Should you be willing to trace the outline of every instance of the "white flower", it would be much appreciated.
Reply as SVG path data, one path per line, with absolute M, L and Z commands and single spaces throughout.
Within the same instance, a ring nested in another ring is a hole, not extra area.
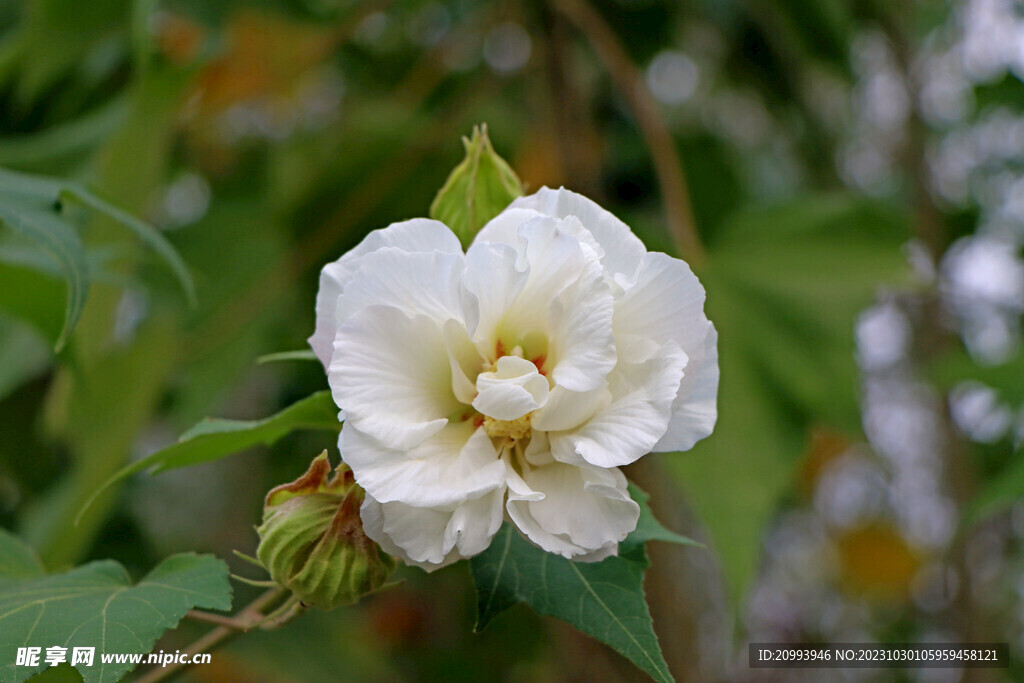
M 597 560 L 617 552 L 617 546 L 636 525 L 639 512 L 619 468 L 653 451 L 685 450 L 712 431 L 717 415 L 717 333 L 703 313 L 704 290 L 685 262 L 660 253 L 649 253 L 624 223 L 586 198 L 568 191 L 546 189 L 517 200 L 482 229 L 464 255 L 456 236 L 441 222 L 418 218 L 377 230 L 321 273 L 316 330 L 309 342 L 327 369 L 330 386 L 345 420 L 340 439 L 341 454 L 368 495 L 361 511 L 366 533 L 390 553 L 429 570 L 484 551 L 506 517 L 542 549 L 578 560 Z

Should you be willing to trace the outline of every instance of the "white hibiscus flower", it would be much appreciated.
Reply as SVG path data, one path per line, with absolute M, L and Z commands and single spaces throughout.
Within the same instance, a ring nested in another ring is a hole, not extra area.
M 703 313 L 704 290 L 685 262 L 646 250 L 625 224 L 587 198 L 570 191 L 545 189 L 515 201 L 482 229 L 464 255 L 456 236 L 442 223 L 424 218 L 401 222 L 371 233 L 360 245 L 323 269 L 316 306 L 317 322 L 310 344 L 327 370 L 331 391 L 345 418 L 339 448 L 367 495 L 361 512 L 366 533 L 390 553 L 429 571 L 483 551 L 506 518 L 540 548 L 575 560 L 597 560 L 616 553 L 618 545 L 635 527 L 639 513 L 620 468 L 653 451 L 686 450 L 712 431 L 717 415 L 717 333 Z

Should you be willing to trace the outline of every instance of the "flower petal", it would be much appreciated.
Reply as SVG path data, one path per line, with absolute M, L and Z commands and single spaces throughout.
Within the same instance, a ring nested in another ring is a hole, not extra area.
M 549 433 L 552 453 L 557 460 L 568 463 L 577 463 L 580 458 L 597 467 L 617 467 L 631 463 L 650 452 L 666 432 L 670 421 L 673 402 L 676 396 L 687 357 L 673 342 L 669 342 L 652 358 L 642 363 L 620 363 L 609 376 L 612 401 L 576 430 Z
M 549 312 L 549 362 L 552 366 L 551 376 L 557 386 L 576 392 L 586 392 L 602 388 L 608 374 L 616 364 L 616 351 L 612 325 L 614 302 L 610 289 L 597 262 L 589 261 L 579 278 L 552 303 Z
M 447 321 L 444 326 L 444 334 L 452 376 L 452 391 L 458 401 L 467 405 L 471 404 L 477 393 L 475 383 L 469 378 L 477 376 L 482 366 L 483 360 L 470 338 L 465 326 L 453 319 Z
M 335 350 L 327 373 L 334 401 L 346 411 L 348 422 L 392 448 L 409 449 L 443 428 L 448 417 L 462 407 L 452 393 L 452 378 L 442 323 L 422 315 L 411 317 L 394 307 L 370 306 L 349 318 L 339 329 L 334 344 Z
M 562 188 L 555 190 L 544 187 L 534 194 L 514 200 L 507 210 L 530 209 L 558 219 L 575 216 L 590 233 L 602 248 L 601 263 L 610 276 L 620 273 L 630 276 L 634 274 L 646 250 L 643 244 L 632 232 L 626 224 L 591 200 L 581 195 Z M 478 239 L 484 239 L 488 236 L 482 229 Z
M 705 291 L 686 263 L 657 252 L 646 254 L 643 258 L 636 279 L 615 302 L 614 326 L 617 340 L 633 339 L 653 341 L 660 344 L 670 340 L 676 342 L 689 356 L 701 348 L 710 325 L 704 313 Z M 642 354 L 629 353 L 629 360 L 642 360 Z
M 467 254 L 466 289 L 477 296 L 480 314 L 466 317 L 480 321 L 476 327 L 469 325 L 482 355 L 495 354 L 498 341 L 506 350 L 521 344 L 528 356 L 544 356 L 555 383 L 574 391 L 587 391 L 603 385 L 605 377 L 615 364 L 615 350 L 611 324 L 614 307 L 611 290 L 606 281 L 595 251 L 561 228 L 578 221 L 563 221 L 542 216 L 531 218 L 519 226 L 512 246 L 484 241 L 474 242 Z M 508 226 L 503 224 L 494 230 L 495 236 L 507 237 Z M 531 342 L 538 338 L 544 338 L 543 348 Z M 532 213 L 517 211 L 515 216 L 530 217 Z
M 467 305 L 467 328 L 480 349 L 482 354 L 494 360 L 494 346 L 497 341 L 497 326 L 503 315 L 525 286 L 529 275 L 525 267 L 517 269 L 518 254 L 512 246 L 505 244 L 474 243 L 466 253 L 466 269 L 463 281 L 466 291 L 476 303 Z
M 392 224 L 386 228 L 371 232 L 361 243 L 334 262 L 326 265 L 321 271 L 319 289 L 316 301 L 316 322 L 315 331 L 308 341 L 325 368 L 329 365 L 336 331 L 344 320 L 338 318 L 336 307 L 338 300 L 350 279 L 359 267 L 358 261 L 362 256 L 387 246 L 396 247 L 408 252 L 424 252 L 461 253 L 460 243 L 450 229 L 441 222 L 422 218 Z
M 593 390 L 584 392 L 571 391 L 557 384 L 549 393 L 548 399 L 544 406 L 531 417 L 531 425 L 535 430 L 550 431 L 571 430 L 588 420 L 602 407 L 611 402 L 611 395 L 605 386 Z
M 717 331 L 711 325 L 702 346 L 691 354 L 672 407 L 672 416 L 667 431 L 653 448 L 653 452 L 682 451 L 692 448 L 695 443 L 711 434 L 717 419 L 717 395 L 719 380 L 719 371 L 717 347 Z
M 432 508 L 416 508 L 398 502 L 380 503 L 367 494 L 360 511 L 365 533 L 388 553 L 401 558 L 407 563 L 431 571 L 484 551 L 502 523 L 502 506 L 504 490 L 502 489 L 449 510 Z
M 389 449 L 348 422 L 344 426 L 338 443 L 344 460 L 351 467 L 358 483 L 381 503 L 399 502 L 418 507 L 439 507 L 457 505 L 504 486 L 506 471 L 488 436 L 470 421 L 450 424 L 411 450 Z
M 477 378 L 477 388 L 479 392 L 472 405 L 481 413 L 496 419 L 509 421 L 515 420 L 544 405 L 548 397 L 549 387 L 547 379 L 539 373 L 537 366 L 528 360 L 514 356 L 503 356 L 497 360 L 495 372 L 481 372 Z
M 639 506 L 629 498 L 625 478 L 619 470 L 570 465 L 556 462 L 548 465 L 530 469 L 523 475 L 523 480 L 533 493 L 543 493 L 543 499 L 532 501 L 510 489 L 507 509 L 512 520 L 529 539 L 545 550 L 573 559 L 589 556 L 594 559 L 614 553 L 617 546 L 635 528 L 639 515 Z
M 359 268 L 350 279 L 337 304 L 337 317 L 343 321 L 367 306 L 382 305 L 394 307 L 410 315 L 424 315 L 442 322 L 451 319 L 464 322 L 461 282 L 464 266 L 464 255 L 435 252 L 410 253 L 394 247 L 384 247 L 359 259 Z

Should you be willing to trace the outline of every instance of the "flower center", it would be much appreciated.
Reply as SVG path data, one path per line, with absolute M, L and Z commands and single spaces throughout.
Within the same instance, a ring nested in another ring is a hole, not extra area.
M 530 436 L 531 432 L 531 428 L 530 421 L 532 412 L 513 420 L 499 420 L 488 416 L 484 416 L 482 425 L 486 433 L 492 438 L 499 438 L 506 437 L 513 440 L 521 440 Z

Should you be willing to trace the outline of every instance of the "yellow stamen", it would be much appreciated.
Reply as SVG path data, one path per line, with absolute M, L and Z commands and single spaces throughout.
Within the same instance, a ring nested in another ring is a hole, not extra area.
M 531 428 L 530 421 L 532 412 L 517 419 L 509 421 L 498 420 L 488 416 L 484 416 L 483 427 L 488 436 L 494 438 L 507 437 L 517 441 L 528 437 L 531 433 Z

